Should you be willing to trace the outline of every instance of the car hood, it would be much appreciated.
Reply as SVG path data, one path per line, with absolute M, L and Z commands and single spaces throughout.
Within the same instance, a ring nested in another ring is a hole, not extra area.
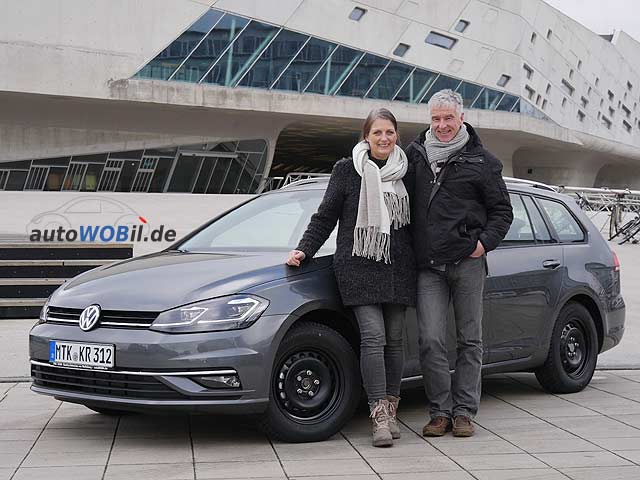
M 104 310 L 161 311 L 206 299 L 240 292 L 260 284 L 286 277 L 295 276 L 330 266 L 332 257 L 322 257 L 306 262 L 299 268 L 288 267 L 284 264 L 285 252 L 217 253 L 160 252 L 158 253 L 103 266 L 84 273 L 65 283 L 53 295 L 50 302 L 51 306 L 83 309 L 92 304 L 99 304 Z

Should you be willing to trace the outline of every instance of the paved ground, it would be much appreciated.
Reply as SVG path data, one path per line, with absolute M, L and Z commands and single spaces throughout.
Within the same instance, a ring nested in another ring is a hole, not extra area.
M 471 439 L 444 438 L 428 440 L 418 435 L 425 421 L 424 398 L 420 389 L 406 392 L 399 411 L 403 436 L 392 449 L 378 449 L 370 446 L 369 423 L 366 412 L 360 411 L 341 433 L 327 441 L 313 444 L 284 444 L 271 441 L 239 419 L 177 416 L 165 417 L 134 415 L 119 417 L 106 417 L 79 406 L 66 404 L 31 393 L 26 383 L 0 383 L 0 479 L 155 479 L 296 478 L 329 480 L 333 478 L 362 480 L 375 479 L 501 480 L 512 479 L 640 479 L 640 371 L 602 371 L 597 373 L 590 387 L 580 393 L 562 396 L 550 395 L 540 391 L 531 374 L 493 376 L 485 379 L 481 411 L 477 419 L 477 435 Z

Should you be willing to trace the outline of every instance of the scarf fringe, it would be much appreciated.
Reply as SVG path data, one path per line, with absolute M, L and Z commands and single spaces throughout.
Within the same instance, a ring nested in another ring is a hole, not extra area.
M 409 197 L 407 196 L 402 197 L 390 192 L 384 192 L 384 200 L 389 213 L 392 228 L 396 230 L 410 223 L 410 210 Z
M 382 233 L 378 227 L 370 226 L 366 227 L 356 227 L 354 231 L 354 241 L 352 255 L 366 258 L 378 261 L 383 261 L 388 264 L 391 263 L 390 258 L 390 234 Z

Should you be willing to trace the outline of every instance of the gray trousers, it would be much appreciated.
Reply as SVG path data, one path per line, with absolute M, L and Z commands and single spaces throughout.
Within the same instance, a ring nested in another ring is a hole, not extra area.
M 417 314 L 419 334 L 420 356 L 426 394 L 431 417 L 464 415 L 473 418 L 477 413 L 481 392 L 482 340 L 482 302 L 486 270 L 486 257 L 466 258 L 455 264 L 446 265 L 445 270 L 427 269 L 418 272 Z M 447 332 L 447 319 L 450 303 L 453 303 L 457 344 L 457 353 L 454 374 L 450 373 L 446 340 Z
M 360 364 L 362 377 L 369 404 L 384 398 L 388 395 L 399 396 L 404 361 L 403 330 L 406 307 L 402 305 L 390 304 L 373 304 L 375 305 L 354 306 L 353 310 L 359 325 L 361 341 L 360 352 Z

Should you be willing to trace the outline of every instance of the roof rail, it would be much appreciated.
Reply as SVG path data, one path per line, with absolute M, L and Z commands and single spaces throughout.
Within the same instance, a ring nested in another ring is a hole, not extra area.
M 318 180 L 327 179 L 330 177 L 331 173 L 320 173 L 298 172 L 289 172 L 286 176 L 280 188 L 283 189 L 293 185 L 295 186 L 307 183 L 312 183 Z
M 508 183 L 512 183 L 528 185 L 533 187 L 542 189 L 550 191 L 558 192 L 558 187 L 553 186 L 543 183 L 530 180 L 512 177 L 503 177 L 504 181 Z

